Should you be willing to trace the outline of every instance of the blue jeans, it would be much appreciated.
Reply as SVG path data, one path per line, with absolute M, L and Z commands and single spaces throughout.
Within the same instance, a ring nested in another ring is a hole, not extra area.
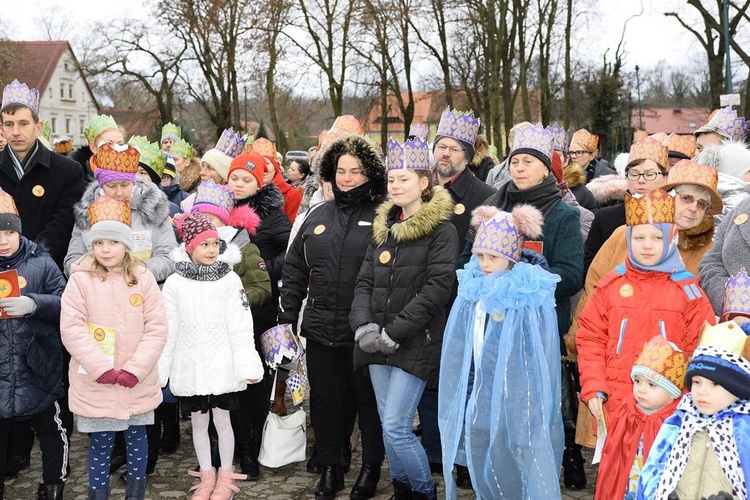
M 435 486 L 429 467 L 427 456 L 424 449 L 412 431 L 412 424 L 416 409 L 426 385 L 426 382 L 394 366 L 380 365 L 370 365 L 369 370 L 382 424 L 385 450 L 389 463 L 391 480 L 407 483 L 414 492 L 431 495 Z

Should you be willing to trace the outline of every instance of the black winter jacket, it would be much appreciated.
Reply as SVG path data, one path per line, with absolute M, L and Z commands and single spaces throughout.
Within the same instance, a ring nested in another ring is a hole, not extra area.
M 60 270 L 50 256 L 32 241 L 22 236 L 20 249 L 10 257 L 0 259 L 0 271 L 17 270 L 21 294 L 35 300 L 37 306 L 34 312 L 23 317 L 2 319 L 0 323 L 0 408 L 0 419 L 12 419 L 31 416 L 45 410 L 64 394 L 62 379 L 63 375 L 63 350 L 59 332 L 60 310 L 60 301 L 66 282 Z
M 349 318 L 352 331 L 369 323 L 376 323 L 400 346 L 393 355 L 387 356 L 381 353 L 369 354 L 354 346 L 354 369 L 371 364 L 385 364 L 395 366 L 428 382 L 437 378 L 446 316 L 445 308 L 450 299 L 455 282 L 459 251 L 457 231 L 451 221 L 454 205 L 447 190 L 437 188 L 432 199 L 424 204 L 415 215 L 405 220 L 400 220 L 401 208 L 388 201 L 379 207 L 373 226 L 373 237 L 359 275 Z

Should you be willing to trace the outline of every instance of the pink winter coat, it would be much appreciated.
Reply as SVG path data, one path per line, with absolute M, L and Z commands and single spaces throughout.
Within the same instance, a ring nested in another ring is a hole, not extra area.
M 87 255 L 72 265 L 68 284 L 63 294 L 60 327 L 63 342 L 71 357 L 69 372 L 70 380 L 69 401 L 71 412 L 81 416 L 91 418 L 114 418 L 126 420 L 132 416 L 145 413 L 155 409 L 162 401 L 157 365 L 168 336 L 168 324 L 160 290 L 152 273 L 145 268 L 139 268 L 138 284 L 130 287 L 124 281 L 121 270 L 110 271 L 109 277 L 104 281 L 90 273 L 93 256 Z M 115 333 L 114 352 L 114 368 L 125 370 L 137 376 L 138 382 L 133 388 L 126 388 L 117 384 L 100 384 L 95 381 L 113 366 L 111 359 L 106 356 L 95 338 L 113 329 Z

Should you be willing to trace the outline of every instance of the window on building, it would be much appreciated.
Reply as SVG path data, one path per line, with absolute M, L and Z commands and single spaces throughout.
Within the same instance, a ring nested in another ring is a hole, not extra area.
M 79 134 L 84 135 L 85 131 L 85 121 L 84 119 L 80 119 L 79 123 L 80 125 L 79 130 Z
M 73 94 L 73 86 L 74 85 L 70 84 L 68 86 L 68 96 L 70 100 L 74 99 Z
M 71 134 L 71 119 L 67 117 L 66 116 L 65 123 L 65 133 L 69 135 Z
M 65 84 L 61 83 L 60 86 L 60 98 L 63 99 L 65 98 Z
M 56 134 L 57 132 L 57 118 L 55 117 L 51 117 L 51 130 L 53 134 Z

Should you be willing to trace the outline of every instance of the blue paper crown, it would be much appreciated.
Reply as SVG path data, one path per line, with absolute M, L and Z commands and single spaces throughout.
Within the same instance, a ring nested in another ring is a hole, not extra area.
M 546 128 L 548 129 L 551 135 L 552 145 L 553 150 L 563 151 L 567 150 L 568 142 L 568 134 L 565 129 L 558 125 L 558 123 L 554 123 L 554 124 Z
M 469 111 L 468 113 L 450 109 L 448 106 L 442 114 L 436 135 L 448 137 L 474 145 L 480 125 L 480 119 L 474 116 L 473 111 Z
M 388 170 L 402 169 L 419 170 L 430 170 L 429 153 L 429 147 L 425 139 L 417 137 L 412 140 L 408 140 L 402 145 L 397 141 L 390 139 L 387 144 L 387 158 Z
M 515 130 L 513 138 L 513 151 L 520 149 L 533 149 L 540 152 L 551 160 L 552 156 L 553 146 L 552 134 L 549 129 L 545 129 L 540 123 Z
M 3 93 L 2 104 L 1 109 L 10 104 L 21 104 L 31 109 L 34 113 L 38 113 L 38 108 L 40 95 L 37 89 L 30 88 L 24 83 L 22 83 L 17 80 L 13 80 L 10 84 L 6 86 Z
M 243 152 L 245 147 L 245 140 L 241 134 L 235 133 L 232 127 L 223 131 L 214 149 L 217 149 L 231 158 L 234 158 Z

